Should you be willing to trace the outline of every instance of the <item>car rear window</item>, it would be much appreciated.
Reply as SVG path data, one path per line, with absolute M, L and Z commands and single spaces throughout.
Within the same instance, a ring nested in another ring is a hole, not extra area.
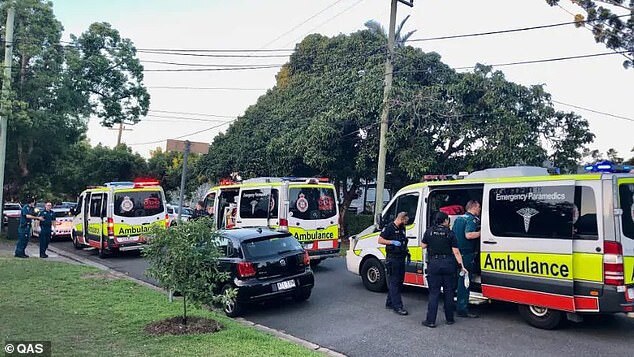
M 303 249 L 297 240 L 291 236 L 284 236 L 280 237 L 273 237 L 265 239 L 259 239 L 242 242 L 243 250 L 248 258 L 255 259 L 273 256 L 295 251 L 300 251 Z
M 630 239 L 634 239 L 634 184 L 621 184 L 619 188 L 620 204 L 623 211 L 622 218 L 622 226 L 623 234 Z
M 289 191 L 290 206 L 289 208 L 293 218 L 305 220 L 317 220 L 330 218 L 336 216 L 336 202 L 334 189 L 329 187 L 302 187 L 300 188 L 291 188 Z
M 19 205 L 15 204 L 5 204 L 3 210 L 21 210 L 21 207 Z
M 163 196 L 161 191 L 130 191 L 126 192 L 115 192 L 114 209 L 114 213 L 116 216 L 127 217 L 142 217 L 153 216 L 164 212 Z
M 68 211 L 55 211 L 55 217 L 58 218 L 64 217 L 68 217 L 70 216 L 70 212 Z

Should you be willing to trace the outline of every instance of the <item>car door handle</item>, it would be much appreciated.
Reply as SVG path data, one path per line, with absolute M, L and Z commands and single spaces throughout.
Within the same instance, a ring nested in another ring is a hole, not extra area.
M 417 237 L 407 236 L 409 237 L 405 237 L 408 239 L 417 239 Z
M 498 243 L 495 241 L 482 241 L 483 244 L 487 244 L 491 245 L 496 244 Z

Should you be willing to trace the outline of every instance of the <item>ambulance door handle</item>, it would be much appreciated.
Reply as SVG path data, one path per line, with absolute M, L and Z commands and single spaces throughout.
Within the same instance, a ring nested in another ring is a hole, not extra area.
M 241 220 L 237 220 L 236 223 L 242 223 L 242 221 Z
M 497 244 L 497 242 L 495 241 L 485 241 L 481 242 L 484 244 L 488 244 L 492 245 L 493 244 Z
M 315 229 L 319 230 L 323 230 L 326 228 L 322 227 L 318 227 Z

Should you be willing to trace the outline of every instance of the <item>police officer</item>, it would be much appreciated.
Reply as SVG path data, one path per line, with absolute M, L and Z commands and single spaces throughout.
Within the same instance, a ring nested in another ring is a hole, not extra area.
M 26 258 L 30 257 L 26 254 L 25 250 L 27 246 L 31 232 L 31 220 L 36 219 L 42 221 L 44 218 L 36 216 L 34 209 L 36 201 L 35 197 L 24 199 L 26 204 L 22 207 L 21 211 L 20 220 L 18 228 L 18 238 L 15 251 L 15 257 L 22 258 Z
M 403 315 L 409 314 L 403 307 L 401 296 L 401 292 L 404 280 L 406 259 L 409 260 L 409 255 L 407 247 L 407 240 L 405 232 L 405 227 L 408 222 L 408 216 L 407 212 L 400 212 L 392 223 L 388 224 L 382 231 L 378 239 L 378 243 L 386 246 L 386 265 L 388 285 L 388 292 L 385 307 L 393 309 L 396 314 Z
M 453 230 L 456 236 L 458 242 L 458 246 L 463 258 L 465 268 L 469 273 L 468 277 L 470 281 L 474 279 L 472 275 L 476 270 L 477 266 L 477 258 L 479 250 L 480 226 L 480 222 L 481 206 L 479 202 L 471 200 L 467 203 L 465 208 L 467 212 L 462 216 L 458 217 L 454 223 Z M 470 292 L 464 283 L 464 276 L 458 277 L 457 298 L 457 315 L 461 317 L 475 318 L 480 317 L 476 314 L 468 310 Z
M 40 250 L 40 258 L 48 258 L 48 255 L 46 253 L 47 248 L 51 239 L 52 231 L 52 226 L 55 221 L 55 215 L 52 209 L 52 203 L 48 201 L 45 205 L 45 210 L 41 211 L 39 216 L 43 218 L 40 224 L 39 242 Z
M 426 231 L 422 240 L 422 248 L 427 248 L 427 256 L 428 260 L 427 269 L 427 278 L 429 290 L 429 299 L 426 319 L 421 323 L 425 326 L 432 328 L 436 327 L 436 318 L 441 287 L 443 288 L 444 302 L 444 308 L 446 323 L 450 325 L 454 323 L 454 287 L 457 266 L 462 269 L 462 260 L 455 235 L 449 228 L 450 219 L 446 213 L 442 212 L 437 212 L 434 217 L 433 226 Z

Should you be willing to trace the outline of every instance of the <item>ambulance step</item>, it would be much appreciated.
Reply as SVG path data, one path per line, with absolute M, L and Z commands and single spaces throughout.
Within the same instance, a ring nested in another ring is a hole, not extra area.
M 481 293 L 475 292 L 471 292 L 469 298 L 469 304 L 474 305 L 480 305 L 485 304 L 490 302 L 490 300 L 482 295 Z

